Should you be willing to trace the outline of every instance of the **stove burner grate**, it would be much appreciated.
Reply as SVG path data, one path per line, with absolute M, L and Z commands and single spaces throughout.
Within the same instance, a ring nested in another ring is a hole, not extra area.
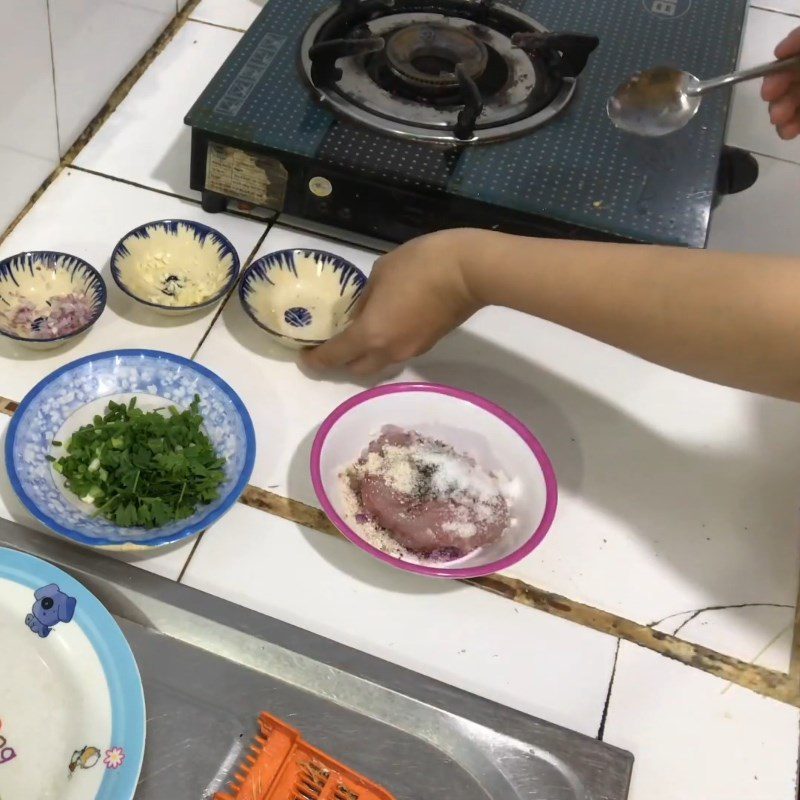
M 384 132 L 421 141 L 464 144 L 493 141 L 523 134 L 550 120 L 566 106 L 575 91 L 576 80 L 599 41 L 596 37 L 570 33 L 552 33 L 523 13 L 490 0 L 342 0 L 318 17 L 307 30 L 301 49 L 302 69 L 318 97 L 343 116 Z
M 461 85 L 456 69 L 461 68 L 462 79 L 468 78 L 474 81 L 482 75 L 488 63 L 488 53 L 486 45 L 468 31 L 440 23 L 436 24 L 417 24 L 399 29 L 389 37 L 385 47 L 386 58 L 393 72 L 403 81 L 418 89 L 434 93 L 452 91 Z

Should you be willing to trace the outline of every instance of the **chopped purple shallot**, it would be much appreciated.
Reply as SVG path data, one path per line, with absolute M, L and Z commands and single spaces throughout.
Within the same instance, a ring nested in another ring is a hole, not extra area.
M 0 313 L 5 319 L 12 332 L 31 339 L 47 339 L 66 336 L 79 330 L 91 321 L 93 314 L 92 305 L 85 295 L 70 294 L 53 296 L 44 304 L 38 306 L 25 298 L 10 312 Z

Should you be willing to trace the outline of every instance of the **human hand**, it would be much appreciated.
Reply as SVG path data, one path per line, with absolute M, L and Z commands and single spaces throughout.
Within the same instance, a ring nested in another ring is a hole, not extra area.
M 390 364 L 399 363 L 429 350 L 439 339 L 466 320 L 480 307 L 467 286 L 462 265 L 461 231 L 442 231 L 412 240 L 377 260 L 353 321 L 346 330 L 326 343 L 303 354 L 303 360 L 311 369 L 320 370 L 345 367 L 358 376 L 377 372 Z
M 797 68 L 768 76 L 763 81 L 761 93 L 762 98 L 769 103 L 770 120 L 777 130 L 779 136 L 785 140 L 793 139 L 800 135 L 800 69 Z M 800 54 L 800 28 L 797 28 L 776 47 L 775 54 L 777 58 L 782 59 Z

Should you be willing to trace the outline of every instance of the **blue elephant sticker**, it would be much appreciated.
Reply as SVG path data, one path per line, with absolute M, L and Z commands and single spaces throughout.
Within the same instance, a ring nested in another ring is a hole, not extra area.
M 35 591 L 34 595 L 35 601 L 31 613 L 27 615 L 25 621 L 28 627 L 41 638 L 47 637 L 51 632 L 53 627 L 60 622 L 67 623 L 72 620 L 76 608 L 77 600 L 61 591 L 56 584 L 50 584 Z

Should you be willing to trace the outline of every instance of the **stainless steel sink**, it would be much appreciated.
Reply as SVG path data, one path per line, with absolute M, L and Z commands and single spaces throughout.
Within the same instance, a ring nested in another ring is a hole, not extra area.
M 136 800 L 175 800 L 209 798 L 222 787 L 255 732 L 258 713 L 264 709 L 288 722 L 313 744 L 388 789 L 399 800 L 433 800 L 439 798 L 466 800 L 626 800 L 633 759 L 629 753 L 456 689 L 284 623 L 52 537 L 0 519 L 0 544 L 32 553 L 66 570 L 94 592 L 117 618 L 132 647 L 142 673 L 148 710 L 147 748 Z

